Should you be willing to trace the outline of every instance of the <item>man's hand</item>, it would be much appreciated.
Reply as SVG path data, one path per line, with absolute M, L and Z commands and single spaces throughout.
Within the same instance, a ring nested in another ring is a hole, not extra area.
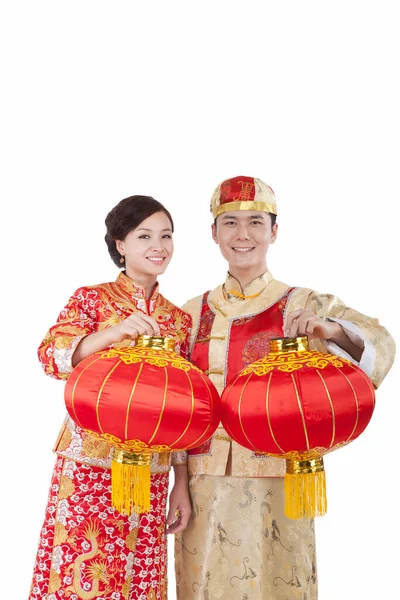
M 286 337 L 293 338 L 304 335 L 308 336 L 309 340 L 318 339 L 328 340 L 334 343 L 347 353 L 358 362 L 360 362 L 364 348 L 358 346 L 352 342 L 340 324 L 333 321 L 325 320 L 321 319 L 310 310 L 300 309 L 288 314 L 284 334 Z
M 176 478 L 175 484 L 171 492 L 169 500 L 169 508 L 167 518 L 167 534 L 175 534 L 185 529 L 188 523 L 191 513 L 191 507 L 188 484 L 187 477 L 187 466 L 177 466 L 174 467 Z
M 341 326 L 335 322 L 323 320 L 310 310 L 300 309 L 290 313 L 287 318 L 285 330 L 286 337 L 293 338 L 303 335 L 307 335 L 311 339 L 317 339 L 332 340 L 336 337 L 341 335 L 343 331 Z

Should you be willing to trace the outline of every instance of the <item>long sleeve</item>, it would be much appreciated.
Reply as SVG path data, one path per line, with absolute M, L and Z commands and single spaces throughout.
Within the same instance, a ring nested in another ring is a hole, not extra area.
M 97 330 L 97 312 L 95 307 L 97 298 L 96 292 L 87 288 L 79 288 L 70 298 L 67 304 L 61 311 L 55 324 L 48 331 L 38 349 L 38 357 L 46 374 L 57 379 L 67 379 L 72 369 L 71 361 L 74 350 L 83 337 Z
M 393 364 L 395 353 L 395 342 L 385 327 L 380 324 L 378 319 L 368 317 L 349 307 L 336 296 L 328 294 L 321 294 L 317 292 L 310 292 L 305 306 L 310 309 L 321 318 L 334 320 L 340 324 L 353 343 L 364 349 L 359 365 L 371 379 L 377 389 Z M 327 351 L 344 356 L 344 351 L 334 344 L 326 343 Z

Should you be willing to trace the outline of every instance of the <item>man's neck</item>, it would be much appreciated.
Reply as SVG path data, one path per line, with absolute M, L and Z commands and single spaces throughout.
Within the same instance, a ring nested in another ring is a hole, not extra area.
M 243 292 L 247 286 L 258 277 L 262 276 L 266 273 L 268 269 L 266 263 L 265 265 L 252 268 L 248 269 L 240 269 L 233 267 L 229 267 L 229 271 L 230 275 L 236 279 L 239 283 Z

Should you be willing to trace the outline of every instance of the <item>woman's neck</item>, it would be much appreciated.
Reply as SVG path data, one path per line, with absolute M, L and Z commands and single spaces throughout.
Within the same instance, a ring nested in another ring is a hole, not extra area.
M 148 301 L 151 297 L 157 284 L 157 280 L 156 276 L 143 274 L 139 274 L 133 271 L 127 266 L 126 269 L 125 274 L 137 284 L 144 288 L 145 292 L 145 297 Z

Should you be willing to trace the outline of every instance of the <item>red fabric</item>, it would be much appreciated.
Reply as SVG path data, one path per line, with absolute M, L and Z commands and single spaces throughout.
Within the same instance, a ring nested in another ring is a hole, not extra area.
M 55 350 L 65 349 L 66 353 L 73 348 L 75 343 L 85 336 L 107 327 L 111 327 L 138 310 L 153 317 L 159 325 L 161 331 L 161 335 L 175 338 L 177 351 L 183 356 L 187 357 L 188 347 L 188 338 L 191 326 L 191 317 L 166 299 L 158 292 L 158 283 L 150 300 L 146 303 L 145 290 L 121 272 L 116 281 L 92 286 L 82 287 L 76 290 L 60 313 L 56 322 L 49 330 L 38 348 L 38 356 L 46 374 L 58 379 L 67 379 L 70 371 L 60 360 L 60 356 L 55 358 Z
M 167 563 L 165 521 L 168 487 L 168 474 L 156 474 L 151 476 L 151 513 L 129 517 L 123 516 L 111 507 L 110 470 L 81 464 L 58 457 L 55 465 L 44 523 L 41 534 L 29 600 L 81 600 L 167 600 Z
M 205 373 L 209 367 L 209 336 L 210 336 L 215 317 L 215 313 L 211 309 L 208 303 L 208 297 L 210 292 L 208 291 L 203 296 L 198 329 L 195 339 L 190 358 L 191 362 L 200 368 Z
M 234 440 L 252 450 L 283 456 L 293 452 L 306 456 L 308 452 L 314 450 L 318 455 L 322 455 L 352 441 L 365 429 L 371 418 L 375 404 L 375 396 L 372 384 L 360 368 L 335 356 L 312 351 L 277 354 L 272 353 L 266 358 L 254 363 L 248 371 L 244 370 L 239 377 L 234 377 L 222 394 L 223 410 L 223 424 Z
M 227 345 L 228 352 L 226 377 L 227 381 L 245 367 L 269 353 L 269 343 L 271 338 L 282 337 L 283 333 L 284 313 L 288 299 L 294 288 L 290 288 L 282 298 L 259 314 L 245 317 L 238 317 L 231 319 L 231 327 L 227 329 L 228 340 Z M 191 362 L 204 371 L 209 370 L 209 340 L 215 316 L 207 301 L 208 291 L 203 298 L 199 327 L 190 358 Z M 210 453 L 212 440 L 211 439 L 196 448 L 189 451 L 189 455 L 198 455 Z
M 212 435 L 220 422 L 220 400 L 218 392 L 208 377 L 183 358 L 173 352 L 148 348 L 134 347 L 121 350 L 100 352 L 81 361 L 70 375 L 65 388 L 65 399 L 69 414 L 78 425 L 87 431 L 102 435 L 110 435 L 135 449 L 134 444 L 129 444 L 127 440 L 139 440 L 150 448 L 162 445 L 170 449 L 185 449 L 198 444 Z
M 221 205 L 232 202 L 241 201 L 254 201 L 255 193 L 255 189 L 254 178 L 245 176 L 237 176 L 239 177 L 232 178 L 225 181 L 221 184 L 220 193 L 220 203 Z
M 289 296 L 295 288 L 290 288 L 280 300 L 260 313 L 255 315 L 230 319 L 231 326 L 226 333 L 229 337 L 227 345 L 228 351 L 228 359 L 226 377 L 226 382 L 246 366 L 269 353 L 269 343 L 270 339 L 283 336 L 284 313 Z M 208 292 L 203 299 L 199 327 L 190 357 L 190 361 L 205 372 L 209 369 L 209 340 L 215 316 L 207 302 Z

